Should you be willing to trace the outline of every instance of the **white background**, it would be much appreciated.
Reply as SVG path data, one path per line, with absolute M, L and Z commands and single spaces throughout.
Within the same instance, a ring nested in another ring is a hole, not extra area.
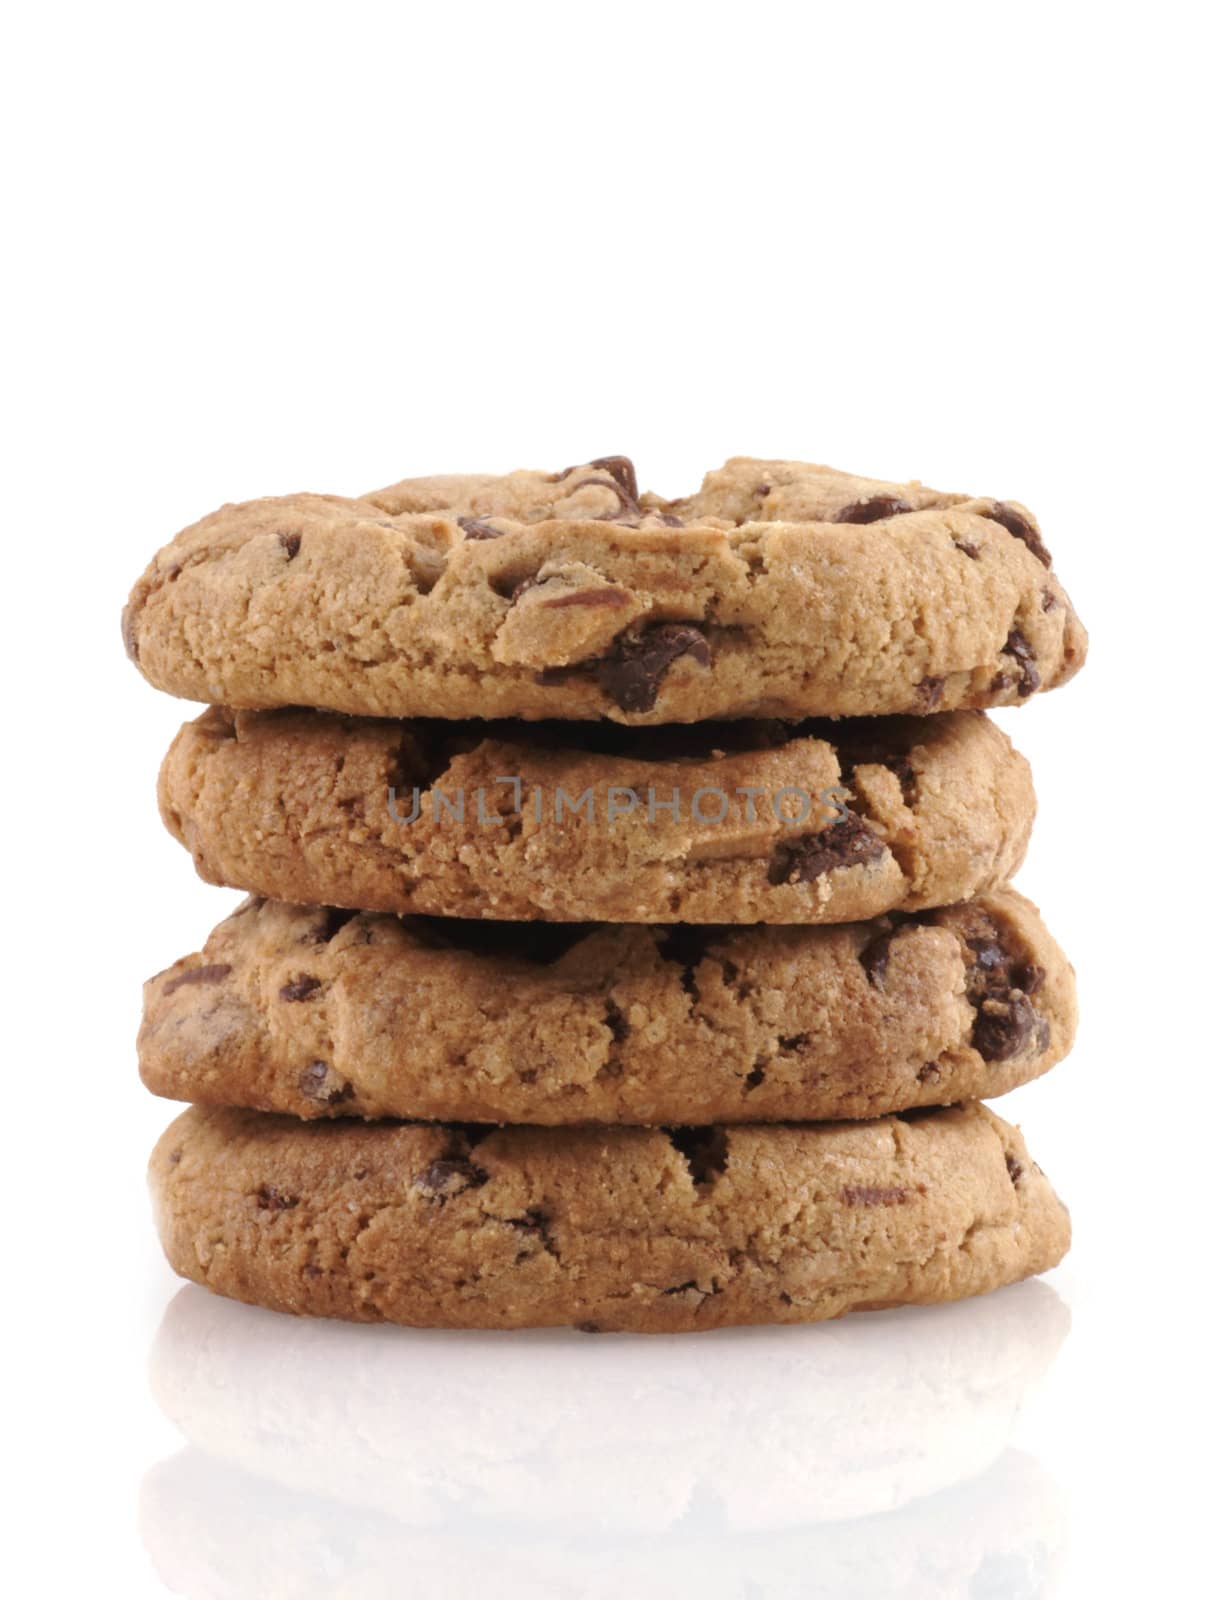
M 266 5 L 30 5 L 9 24 L 2 104 L 6 165 L 6 782 L 6 1429 L 18 1521 L 0 1559 L 13 1593 L 225 1596 L 467 1594 L 1197 1595 L 1219 1586 L 1225 1415 L 1225 621 L 1224 74 L 1209 5 Z M 1083 1034 L 1071 1060 L 1005 1105 L 1075 1213 L 1076 1246 L 1051 1280 L 1072 1328 L 1051 1361 L 1061 1307 L 1025 1289 L 965 1309 L 678 1341 L 454 1338 L 286 1326 L 285 1364 L 259 1365 L 268 1322 L 187 1290 L 152 1358 L 165 1416 L 146 1374 L 160 1318 L 178 1287 L 158 1254 L 143 1189 L 145 1152 L 173 1111 L 140 1091 L 132 1053 L 141 979 L 197 945 L 237 897 L 199 884 L 154 811 L 155 766 L 187 708 L 150 691 L 124 659 L 117 620 L 127 588 L 158 545 L 220 501 L 305 488 L 351 493 L 419 472 L 546 467 L 617 451 L 633 455 L 643 484 L 678 495 L 732 452 L 792 457 L 1026 501 L 1093 636 L 1089 667 L 1072 686 L 1001 719 L 1035 764 L 1041 815 L 1021 886 L 1039 901 L 1082 976 Z

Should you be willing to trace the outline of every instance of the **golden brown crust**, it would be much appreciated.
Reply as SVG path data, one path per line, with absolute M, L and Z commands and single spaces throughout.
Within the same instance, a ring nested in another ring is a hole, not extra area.
M 563 472 L 408 480 L 358 500 L 302 494 L 226 506 L 181 533 L 157 555 L 132 592 L 123 620 L 127 649 L 152 684 L 187 698 L 255 709 L 301 704 L 364 715 L 608 719 L 632 723 L 686 722 L 712 718 L 875 715 L 1011 705 L 1069 679 L 1083 662 L 1087 642 L 1029 513 L 1020 505 L 858 477 L 803 463 L 736 458 L 707 476 L 699 494 L 677 502 L 638 492 L 629 462 L 608 458 Z
M 817 1321 L 858 1309 L 959 1299 L 1045 1270 L 1061 1259 L 1069 1243 L 1068 1216 L 1013 1128 L 978 1104 L 859 1123 L 735 1126 L 672 1135 L 656 1129 L 472 1129 L 407 1123 L 301 1122 L 260 1113 L 191 1108 L 166 1131 L 151 1157 L 150 1173 L 161 1240 L 174 1269 L 222 1294 L 293 1313 L 444 1327 L 517 1327 L 563 1325 L 648 1332 L 698 1330 L 739 1323 Z
M 996 1096 L 1042 1074 L 1068 1053 L 1076 1025 L 1072 969 L 1027 900 L 1005 890 L 939 913 L 827 928 L 559 927 L 407 920 L 250 901 L 215 929 L 204 948 L 149 981 L 138 1045 L 142 1077 L 152 1092 L 183 1101 L 318 1117 L 399 1118 L 466 1122 L 656 1124 L 865 1118 L 920 1106 Z
M 163 818 L 207 880 L 293 903 L 507 920 L 834 923 L 953 903 L 1003 884 L 1020 864 L 1033 818 L 1034 798 L 1028 765 L 998 728 L 979 712 L 786 729 L 756 724 L 641 730 L 390 723 L 305 712 L 231 714 L 215 708 L 180 731 L 163 765 L 159 793 Z

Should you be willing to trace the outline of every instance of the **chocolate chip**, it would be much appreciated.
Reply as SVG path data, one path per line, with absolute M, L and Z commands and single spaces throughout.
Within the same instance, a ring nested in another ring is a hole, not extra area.
M 1046 590 L 1042 592 L 1041 601 L 1041 610 L 1045 613 L 1051 612 L 1058 606 L 1059 602 L 1057 597 L 1051 590 Z
M 860 953 L 858 958 L 872 986 L 882 991 L 890 955 L 895 929 L 890 930 L 872 939 Z
M 1049 1040 L 1049 1025 L 1041 1018 L 1029 999 L 1018 991 L 1007 989 L 993 989 L 982 999 L 972 1032 L 972 1045 L 987 1062 L 998 1062 L 1010 1059 L 1020 1054 L 1037 1034 L 1042 1049 Z
M 711 1183 L 725 1171 L 728 1157 L 728 1141 L 725 1131 L 721 1127 L 696 1126 L 665 1129 L 672 1146 L 685 1158 L 693 1184 L 700 1186 Z
M 256 1193 L 256 1203 L 259 1210 L 278 1212 L 291 1209 L 299 1205 L 299 1197 L 287 1194 L 272 1185 L 262 1185 Z
M 321 1060 L 315 1060 L 300 1073 L 299 1084 L 300 1091 L 309 1098 L 325 1098 L 319 1092 L 327 1079 L 329 1070 L 328 1064 Z
M 801 1050 L 808 1042 L 810 1037 L 808 1033 L 805 1032 L 790 1036 L 780 1036 L 777 1041 L 780 1053 L 793 1054 Z
M 305 1276 L 311 1279 L 318 1279 L 323 1276 L 323 1269 L 314 1263 L 307 1263 L 303 1270 Z
M 758 1062 L 744 1078 L 743 1085 L 745 1092 L 753 1090 L 763 1082 L 766 1075 L 764 1066 Z
M 470 1189 L 482 1186 L 488 1179 L 488 1174 L 470 1160 L 441 1158 L 434 1161 L 413 1179 L 415 1186 L 442 1200 L 452 1198 Z
M 638 500 L 639 496 L 635 468 L 627 456 L 617 455 L 593 459 L 588 464 L 606 472 L 614 479 L 622 498 L 639 510 Z
M 354 1097 L 353 1085 L 337 1077 L 325 1060 L 315 1060 L 302 1070 L 298 1082 L 300 1092 L 307 1099 L 330 1105 L 336 1105 Z
M 1013 949 L 1009 931 L 989 915 L 969 908 L 949 923 L 963 940 L 967 967 L 967 998 L 976 1011 L 970 1042 L 988 1063 L 1016 1058 L 1029 1048 L 1036 1054 L 1047 1049 L 1051 1038 L 1050 1021 L 1037 1010 L 1030 997 L 1038 993 L 1045 981 L 1045 968 L 1021 958 Z
M 1011 958 L 999 940 L 998 934 L 981 936 L 967 936 L 966 941 L 967 948 L 973 958 L 973 965 L 978 971 L 1005 975 Z
M 285 984 L 279 991 L 279 996 L 283 1001 L 296 1002 L 305 1001 L 322 988 L 321 979 L 302 972 L 298 977 Z
M 1011 987 L 1031 995 L 1040 987 L 1046 976 L 1045 968 L 1018 960 L 1009 947 L 1007 933 L 987 914 L 970 911 L 978 920 L 978 932 L 968 925 L 958 926 L 966 948 L 971 979 L 980 994 L 993 987 Z
M 711 666 L 711 651 L 705 636 L 695 627 L 678 623 L 659 623 L 622 635 L 614 642 L 610 654 L 598 665 L 598 680 L 604 691 L 623 712 L 648 712 L 655 705 L 661 685 L 672 662 L 688 655 L 704 668 Z
M 954 546 L 972 560 L 980 560 L 980 547 L 971 541 L 960 539 L 954 539 Z
M 1024 1168 L 1020 1161 L 1010 1152 L 1005 1152 L 1005 1158 L 1008 1175 L 1014 1187 L 1018 1185 L 1024 1172 Z
M 605 478 L 589 477 L 578 480 L 571 488 L 575 490 L 591 485 L 611 490 L 617 497 L 619 504 L 616 511 L 598 516 L 595 520 L 613 521 L 633 520 L 639 522 L 643 514 L 635 492 L 635 475 L 631 477 L 632 488 L 629 490 L 627 477 L 612 473 L 612 482 Z M 615 461 L 620 461 L 626 458 L 609 458 Z M 631 463 L 627 463 L 628 471 L 631 474 Z M 603 466 L 610 470 L 603 461 Z
M 482 518 L 460 517 L 458 523 L 464 533 L 466 540 L 489 540 L 502 536 L 502 531 L 492 528 Z
M 1014 985 L 1027 995 L 1035 994 L 1041 987 L 1046 977 L 1046 969 L 1033 964 L 1025 964 L 1013 968 Z
M 301 546 L 301 535 L 297 533 L 280 532 L 278 536 L 280 543 L 287 554 L 288 562 L 296 558 Z
M 864 1207 L 908 1204 L 915 1192 L 905 1187 L 881 1187 L 865 1185 L 848 1185 L 841 1188 L 841 1200 L 845 1205 Z
M 182 1159 L 183 1153 L 182 1148 L 178 1148 L 169 1153 L 168 1164 L 172 1166 L 178 1165 Z
M 780 841 L 775 847 L 768 866 L 768 883 L 773 886 L 796 882 L 802 886 L 829 872 L 875 861 L 885 853 L 885 845 L 860 818 L 851 815 L 818 833 Z
M 924 713 L 934 710 L 942 695 L 947 680 L 942 676 L 926 676 L 919 681 L 915 688 L 918 701 L 918 709 Z
M 657 515 L 659 519 L 665 526 L 673 528 L 682 528 L 684 524 L 682 519 L 672 514 L 664 512 L 658 512 Z
M 1052 558 L 1042 540 L 1038 529 L 1024 515 L 1001 502 L 995 502 L 984 515 L 1002 526 L 1014 537 L 1022 541 L 1036 558 L 1048 569 L 1052 564 Z
M 892 496 L 882 495 L 870 497 L 847 505 L 834 514 L 830 520 L 835 523 L 850 524 L 869 524 L 910 512 L 914 509 L 906 502 Z
M 195 985 L 214 985 L 224 980 L 232 971 L 231 964 L 215 963 L 192 968 L 180 974 L 165 985 L 163 991 L 165 996 L 184 986 Z
M 1036 666 L 1034 651 L 1019 630 L 1013 629 L 1008 636 L 1002 652 L 1017 661 L 1020 667 L 1020 673 L 1017 685 L 1018 693 L 1021 699 L 1025 699 L 1034 693 L 1041 685 L 1041 678 Z
M 927 1062 L 919 1069 L 916 1075 L 916 1081 L 921 1084 L 934 1081 L 940 1077 L 941 1069 L 937 1062 Z
M 771 492 L 771 485 L 766 482 L 755 487 L 753 492 L 757 497 L 762 498 L 767 497 Z

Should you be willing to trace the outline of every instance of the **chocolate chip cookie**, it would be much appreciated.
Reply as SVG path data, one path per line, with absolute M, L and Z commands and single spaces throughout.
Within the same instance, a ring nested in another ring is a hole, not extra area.
M 250 1111 L 192 1108 L 171 1124 L 152 1153 L 150 1174 L 161 1241 L 174 1270 L 224 1295 L 288 1312 L 444 1327 L 578 1326 L 587 1330 L 686 1331 L 739 1323 L 819 1321 L 857 1309 L 961 1299 L 1045 1270 L 1060 1261 L 1069 1243 L 1068 1215 L 1013 1129 L 977 1103 L 861 1122 L 751 1125 L 697 1129 L 485 1127 L 411 1123 L 307 1122 Z
M 1031 515 L 1019 504 L 858 477 L 803 463 L 737 458 L 706 477 L 699 493 L 673 502 L 640 490 L 628 459 L 609 456 L 559 472 L 412 479 L 358 499 L 302 494 L 226 506 L 180 533 L 154 560 L 133 590 L 123 619 L 126 648 L 151 683 L 186 698 L 250 709 L 297 705 L 387 717 L 607 719 L 636 724 L 721 718 L 874 715 L 1014 705 L 1073 676 L 1084 660 L 1086 639 Z
M 1070 1049 L 1077 1015 L 1072 970 L 1030 903 L 1009 889 L 953 908 L 838 927 L 714 927 L 469 922 L 342 913 L 251 900 L 213 932 L 205 946 L 147 983 L 138 1054 L 146 1087 L 168 1098 L 318 1118 L 346 1116 L 502 1123 L 651 1125 L 865 1118 L 916 1107 L 1000 1095 L 1048 1070 Z
M 163 818 L 207 880 L 289 902 L 452 917 L 558 921 L 834 923 L 953 903 L 1002 885 L 1019 866 L 1032 822 L 1034 799 L 1028 765 L 982 713 L 800 725 L 752 723 L 633 729 L 607 724 L 396 723 L 310 712 L 232 713 L 215 707 L 179 732 L 164 763 L 159 790 Z

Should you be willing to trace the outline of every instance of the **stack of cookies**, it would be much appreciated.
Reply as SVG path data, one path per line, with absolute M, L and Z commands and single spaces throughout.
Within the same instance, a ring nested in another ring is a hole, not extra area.
M 162 1242 L 174 1269 L 224 1295 L 292 1312 L 435 1326 L 688 1330 L 734 1323 L 811 1321 L 878 1306 L 959 1299 L 1052 1267 L 1068 1247 L 1068 1216 L 1014 1129 L 979 1103 L 1043 1074 L 1069 1050 L 1076 1018 L 1072 971 L 1031 904 L 1007 886 L 1025 851 L 1035 807 L 1029 767 L 985 712 L 1065 682 L 1083 662 L 1086 638 L 1025 508 L 784 461 L 732 460 L 683 501 L 640 492 L 628 459 L 610 456 L 560 472 L 412 479 L 356 500 L 306 494 L 227 506 L 176 536 L 139 580 L 124 615 L 127 650 L 153 685 L 210 707 L 175 738 L 159 779 L 162 816 L 206 880 L 250 893 L 203 947 L 148 983 L 139 1046 L 142 1078 L 154 1093 L 193 1103 L 156 1146 L 150 1170 Z

